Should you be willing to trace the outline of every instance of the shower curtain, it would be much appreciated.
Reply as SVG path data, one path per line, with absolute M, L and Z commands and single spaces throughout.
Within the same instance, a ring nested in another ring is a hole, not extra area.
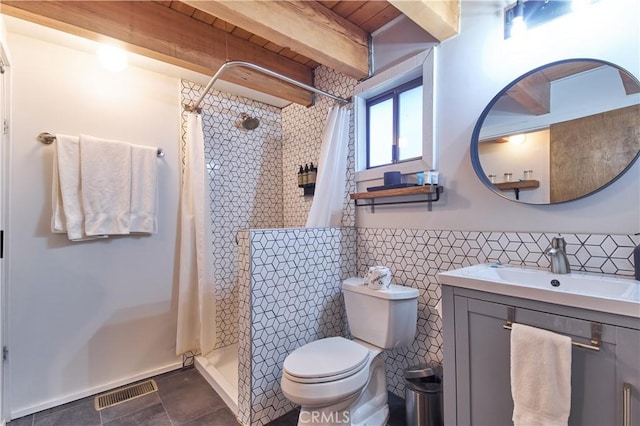
M 334 105 L 329 111 L 323 134 L 314 197 L 305 227 L 318 227 L 341 226 L 342 222 L 343 208 L 347 166 L 347 159 L 349 136 L 349 123 L 350 111 L 345 107 Z
M 204 141 L 201 116 L 196 113 L 190 113 L 187 118 L 187 128 L 185 149 L 182 163 L 183 167 L 180 203 L 180 234 L 177 332 L 176 341 L 176 353 L 179 355 L 189 351 L 200 352 L 204 355 L 214 349 L 216 337 L 215 318 L 216 320 L 214 285 L 208 259 L 205 249 L 211 249 L 210 238 L 209 198 L 206 184 L 208 175 L 204 160 Z

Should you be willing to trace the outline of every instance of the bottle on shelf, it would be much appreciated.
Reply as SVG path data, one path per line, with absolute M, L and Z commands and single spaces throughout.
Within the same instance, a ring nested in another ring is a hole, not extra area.
M 304 186 L 303 181 L 304 170 L 301 164 L 299 167 L 299 170 L 297 176 L 298 187 L 302 188 Z
M 308 183 L 310 185 L 315 185 L 316 181 L 317 173 L 317 169 L 314 165 L 312 161 L 309 168 Z
M 308 185 L 309 181 L 308 179 L 309 177 L 309 165 L 307 164 L 306 163 L 303 172 L 303 186 L 304 186 Z

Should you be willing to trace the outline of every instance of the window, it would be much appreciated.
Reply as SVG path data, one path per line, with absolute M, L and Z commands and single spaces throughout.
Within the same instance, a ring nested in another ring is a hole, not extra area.
M 386 171 L 400 171 L 403 175 L 436 168 L 434 152 L 436 148 L 434 142 L 435 56 L 436 48 L 432 47 L 382 71 L 357 85 L 354 92 L 356 149 L 355 156 L 356 183 L 362 183 L 381 179 Z
M 422 77 L 414 80 L 367 100 L 366 105 L 367 127 L 367 169 L 422 158 Z

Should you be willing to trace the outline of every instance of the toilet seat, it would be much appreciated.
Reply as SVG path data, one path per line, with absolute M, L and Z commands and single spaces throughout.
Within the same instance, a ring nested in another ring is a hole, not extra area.
M 331 382 L 352 376 L 365 368 L 368 362 L 370 351 L 365 347 L 359 344 L 341 337 L 331 337 L 309 343 L 297 349 L 287 356 L 284 362 L 283 371 L 289 380 L 303 384 L 311 384 Z

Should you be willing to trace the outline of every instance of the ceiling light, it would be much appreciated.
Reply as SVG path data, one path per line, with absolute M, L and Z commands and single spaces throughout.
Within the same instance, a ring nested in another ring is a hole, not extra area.
M 125 51 L 110 45 L 101 45 L 97 51 L 97 55 L 101 64 L 109 71 L 118 72 L 122 71 L 127 68 L 128 64 L 127 57 Z

